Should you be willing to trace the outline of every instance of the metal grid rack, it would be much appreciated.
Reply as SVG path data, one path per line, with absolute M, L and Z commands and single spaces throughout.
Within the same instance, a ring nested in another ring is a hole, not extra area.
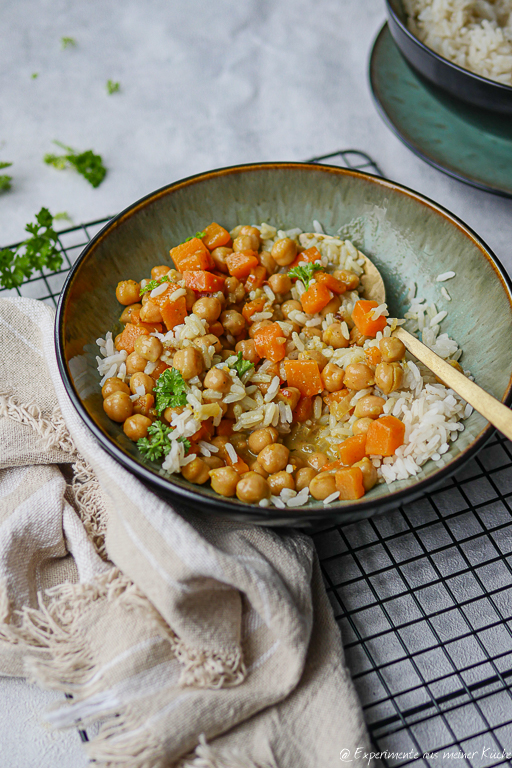
M 466 766 L 474 768 L 512 764 L 512 464 L 512 444 L 497 433 L 476 457 L 434 492 L 384 515 L 347 526 L 326 526 L 314 535 L 327 589 L 343 637 L 347 659 L 362 705 L 374 747 L 384 766 Z M 17 289 L 0 291 L 0 297 L 12 294 L 34 297 L 55 305 L 69 269 L 92 236 L 110 219 L 106 218 L 61 231 L 58 238 L 64 259 L 63 269 L 55 273 L 40 273 Z M 354 150 L 345 150 L 312 159 L 381 175 L 379 167 L 367 154 Z

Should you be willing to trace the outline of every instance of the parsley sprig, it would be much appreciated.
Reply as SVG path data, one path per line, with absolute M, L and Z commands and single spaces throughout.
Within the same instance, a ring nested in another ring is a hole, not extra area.
M 195 238 L 193 237 L 200 239 L 204 237 L 206 233 L 204 232 L 206 231 L 199 231 L 195 233 L 195 235 L 187 237 L 183 242 L 188 242 L 193 239 Z
M 294 267 L 288 272 L 288 276 L 293 278 L 300 279 L 303 283 L 307 291 L 309 288 L 309 284 L 312 279 L 315 272 L 323 270 L 321 265 L 314 263 L 306 263 L 304 264 L 300 264 Z
M 120 91 L 120 84 L 119 82 L 108 79 L 106 85 L 107 92 L 110 96 L 111 95 Z
M 0 191 L 8 191 L 11 187 L 12 176 L 3 173 L 0 177 Z M 0 169 L 3 169 L 12 166 L 12 162 L 0 162 Z
M 53 217 L 49 211 L 43 207 L 36 216 L 36 222 L 27 224 L 25 229 L 31 236 L 14 249 L 5 248 L 0 251 L 0 284 L 4 287 L 10 289 L 21 285 L 23 281 L 31 276 L 34 270 L 41 270 L 44 266 L 51 270 L 58 270 L 62 264 L 62 257 L 56 248 L 57 234 L 53 228 Z
M 180 372 L 176 369 L 172 368 L 168 368 L 158 378 L 154 389 L 154 393 L 156 397 L 155 409 L 160 415 L 167 407 L 178 407 L 185 406 L 187 402 L 188 387 Z
M 140 438 L 137 442 L 137 446 L 139 450 L 148 461 L 157 461 L 168 455 L 172 447 L 172 443 L 169 437 L 173 430 L 165 425 L 160 421 L 156 421 L 148 427 L 148 432 L 149 438 Z M 186 438 L 181 436 L 177 438 L 177 442 L 182 442 L 186 453 L 191 447 L 191 442 Z
M 74 47 L 76 46 L 76 42 L 75 38 L 63 36 L 65 37 L 61 37 L 61 44 L 62 50 L 64 50 L 70 47 Z
M 237 360 L 233 363 L 229 365 L 229 368 L 234 369 L 237 373 L 240 379 L 251 367 L 255 367 L 253 363 L 243 358 L 242 352 L 239 351 L 237 354 Z
M 70 167 L 74 168 L 95 188 L 99 186 L 103 180 L 107 172 L 100 155 L 95 154 L 91 149 L 80 153 L 70 147 L 65 145 L 58 141 L 54 141 L 54 143 L 67 151 L 62 155 L 56 155 L 49 153 L 44 156 L 44 162 L 60 170 Z
M 153 290 L 165 282 L 172 282 L 166 274 L 162 278 L 158 279 L 150 280 L 144 287 L 140 289 L 140 296 L 149 291 Z

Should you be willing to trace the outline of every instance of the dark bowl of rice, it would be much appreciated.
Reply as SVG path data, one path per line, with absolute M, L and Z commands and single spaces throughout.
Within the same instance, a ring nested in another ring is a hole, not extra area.
M 209 483 L 194 485 L 179 474 L 164 475 L 159 465 L 147 462 L 119 424 L 110 420 L 104 411 L 98 366 L 105 366 L 97 341 L 118 331 L 120 307 L 114 291 L 119 280 L 145 278 L 154 264 L 169 263 L 169 249 L 214 220 L 230 230 L 245 221 L 258 226 L 264 221 L 283 231 L 297 228 L 308 233 L 321 226 L 325 232 L 347 241 L 372 259 L 384 278 L 389 317 L 406 318 L 442 354 L 452 354 L 455 348 L 461 364 L 482 387 L 507 404 L 512 401 L 512 361 L 509 341 L 512 328 L 512 289 L 505 271 L 483 241 L 454 215 L 427 198 L 396 183 L 357 171 L 322 165 L 274 162 L 223 168 L 175 182 L 144 197 L 114 218 L 92 239 L 73 266 L 62 291 L 56 317 L 55 335 L 58 362 L 64 385 L 81 418 L 103 448 L 147 486 L 180 508 L 268 525 L 304 526 L 323 521 L 351 522 L 400 505 L 440 485 L 482 446 L 493 430 L 477 412 L 464 411 L 455 439 L 444 445 L 437 436 L 438 451 L 433 448 L 430 422 L 439 421 L 439 408 L 447 430 L 454 428 L 446 414 L 454 396 L 443 397 L 432 412 L 428 389 L 422 396 L 414 447 L 416 457 L 424 448 L 429 456 L 416 467 L 408 458 L 402 462 L 403 472 L 392 478 L 394 464 L 383 464 L 381 482 L 356 501 L 308 499 L 296 507 L 292 498 L 281 504 L 261 506 L 217 495 Z
M 485 5 L 484 11 L 496 15 L 489 3 L 470 3 L 463 13 L 474 15 L 468 18 L 471 23 L 461 29 L 450 15 L 448 4 L 443 18 L 435 18 L 442 10 L 442 4 L 437 4 L 435 11 L 427 0 L 385 0 L 390 31 L 397 46 L 410 67 L 441 100 L 448 98 L 455 101 L 450 105 L 457 110 L 457 104 L 467 105 L 477 111 L 484 110 L 500 115 L 512 115 L 512 43 L 507 39 L 512 30 L 512 21 L 508 21 L 504 33 L 496 19 L 479 18 L 477 10 Z M 475 48 L 481 52 L 477 59 L 474 52 Z M 496 45 L 501 49 L 500 54 L 493 50 Z M 480 72 L 473 71 L 469 67 L 479 68 Z

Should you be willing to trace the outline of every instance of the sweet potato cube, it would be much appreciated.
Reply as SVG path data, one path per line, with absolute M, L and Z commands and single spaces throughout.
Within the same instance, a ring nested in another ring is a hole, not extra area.
M 348 438 L 338 445 L 338 450 L 342 465 L 347 466 L 351 466 L 366 457 L 366 434 L 360 434 Z
M 181 262 L 186 258 L 198 252 L 201 252 L 209 255 L 209 251 L 202 241 L 198 238 L 195 237 L 190 240 L 181 244 L 170 250 L 170 256 L 179 271 L 182 271 L 181 266 Z
M 300 299 L 304 312 L 313 315 L 322 310 L 332 299 L 333 295 L 327 286 L 322 283 L 314 282 L 316 283 L 311 284 L 308 290 L 301 295 Z
M 184 322 L 184 320 L 187 315 L 186 300 L 184 296 L 180 296 L 176 301 L 165 304 L 161 309 L 162 317 L 166 326 L 167 330 L 172 330 L 175 326 L 180 325 Z
M 265 267 L 260 265 L 252 269 L 248 276 L 246 281 L 244 285 L 246 292 L 250 292 L 262 286 L 264 282 L 267 277 L 267 271 Z
M 352 314 L 352 320 L 360 332 L 364 335 L 370 337 L 375 337 L 379 331 L 383 331 L 387 323 L 386 317 L 382 315 L 375 320 L 371 319 L 373 311 L 378 305 L 376 301 L 368 300 L 358 300 L 355 304 Z
M 252 270 L 259 265 L 256 251 L 250 250 L 245 250 L 229 254 L 226 258 L 226 265 L 230 274 L 240 280 L 246 279 Z
M 212 293 L 223 290 L 225 278 L 219 275 L 215 275 L 210 272 L 202 270 L 194 270 L 190 271 L 184 271 L 183 276 L 186 286 L 198 293 Z
M 319 251 L 316 246 L 312 246 L 298 254 L 296 258 L 289 268 L 290 269 L 300 264 L 310 263 L 314 263 L 316 261 L 321 260 L 321 255 Z
M 323 399 L 328 405 L 330 414 L 334 415 L 337 420 L 341 420 L 344 416 L 352 410 L 353 406 L 349 403 L 354 395 L 345 388 L 328 395 Z
M 288 387 L 295 387 L 304 395 L 310 397 L 318 394 L 323 391 L 323 383 L 320 374 L 318 363 L 313 360 L 287 360 L 284 364 L 287 380 Z
M 405 425 L 398 419 L 390 414 L 379 418 L 373 421 L 368 430 L 366 436 L 366 455 L 393 456 L 398 447 L 403 444 L 405 433 Z
M 312 417 L 313 411 L 313 399 L 314 398 L 302 395 L 296 407 L 293 412 L 293 423 L 297 422 L 302 423 L 308 420 Z
M 124 349 L 129 354 L 134 351 L 135 340 L 140 336 L 145 335 L 149 335 L 149 330 L 145 327 L 141 325 L 135 325 L 131 323 L 127 323 L 122 333 L 116 338 L 115 347 L 119 351 Z
M 261 358 L 265 358 L 273 362 L 278 362 L 284 358 L 286 354 L 286 347 L 285 349 L 286 340 L 280 327 L 276 322 L 270 325 L 262 328 L 254 335 L 254 341 L 257 353 Z
M 351 467 L 338 470 L 335 475 L 337 489 L 340 493 L 339 500 L 356 500 L 360 498 L 365 494 L 362 471 L 359 467 Z
M 212 270 L 215 268 L 215 264 L 209 252 L 201 252 L 200 251 L 185 257 L 180 262 L 180 271 L 191 270 Z
M 229 246 L 231 243 L 231 237 L 228 231 L 217 223 L 213 222 L 204 229 L 204 234 L 202 241 L 209 250 L 211 251 L 218 247 L 225 246 Z

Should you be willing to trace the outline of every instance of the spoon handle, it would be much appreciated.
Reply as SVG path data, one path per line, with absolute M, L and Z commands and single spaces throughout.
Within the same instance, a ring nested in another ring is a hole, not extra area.
M 468 403 L 509 439 L 512 440 L 512 411 L 506 406 L 454 368 L 431 350 L 414 336 L 400 327 L 395 330 L 393 335 L 400 339 L 411 353 L 423 363 L 449 387 L 456 392 Z

